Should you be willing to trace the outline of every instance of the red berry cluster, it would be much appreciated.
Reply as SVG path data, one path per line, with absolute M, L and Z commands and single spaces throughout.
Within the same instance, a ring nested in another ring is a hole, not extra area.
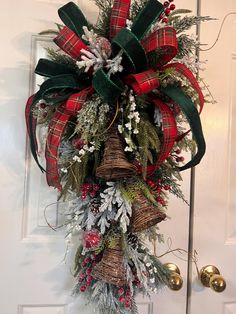
M 91 275 L 93 268 L 96 264 L 96 256 L 95 254 L 91 254 L 90 256 L 85 257 L 85 258 L 81 264 L 82 268 L 78 276 L 79 282 L 81 286 L 80 285 L 80 290 L 81 292 L 85 292 L 92 284 L 93 280 L 93 276 Z
M 95 230 L 86 231 L 83 236 L 83 245 L 86 249 L 93 250 L 94 250 L 101 244 L 102 240 L 102 236 L 98 230 L 97 229 L 93 229 Z
M 79 137 L 75 137 L 74 139 L 73 137 L 72 144 L 72 145 L 74 148 L 79 150 L 82 149 L 85 144 L 84 140 L 80 139 Z
M 81 199 L 84 200 L 85 200 L 88 195 L 92 198 L 95 198 L 97 194 L 100 189 L 100 186 L 98 184 L 84 183 L 81 188 Z
M 147 183 L 150 187 L 154 195 L 156 195 L 157 193 L 156 201 L 162 205 L 162 206 L 166 206 L 167 205 L 165 200 L 164 199 L 161 195 L 164 189 L 164 191 L 166 191 L 170 190 L 170 186 L 163 183 L 161 179 L 158 179 L 156 183 L 152 180 L 147 180 Z
M 178 156 L 181 154 L 181 150 L 180 149 L 176 149 L 174 152 L 175 154 L 172 153 L 171 156 L 177 163 L 181 162 L 185 162 L 183 161 L 185 160 L 183 156 Z
M 165 8 L 163 13 L 161 14 L 160 19 L 162 23 L 168 23 L 168 16 L 170 15 L 171 11 L 175 10 L 176 7 L 174 3 L 171 3 L 175 0 L 167 0 L 169 1 L 165 1 L 163 4 Z
M 129 287 L 128 287 L 125 292 L 125 289 L 121 287 L 121 288 L 118 289 L 119 301 L 119 302 L 123 304 L 125 308 L 131 308 L 132 303 L 131 296 L 131 291 Z
M 46 119 L 48 115 L 50 112 L 54 112 L 55 110 L 55 109 L 51 107 L 46 103 L 43 102 L 38 105 L 39 113 L 39 117 L 43 118 L 41 119 Z

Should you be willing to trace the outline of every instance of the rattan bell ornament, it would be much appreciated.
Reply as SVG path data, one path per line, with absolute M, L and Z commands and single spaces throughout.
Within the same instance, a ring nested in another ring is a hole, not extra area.
M 107 283 L 112 284 L 118 286 L 123 286 L 127 284 L 126 271 L 123 260 L 124 259 L 124 255 L 122 247 L 122 240 L 120 236 L 119 236 L 112 245 L 112 247 L 107 247 L 104 251 L 102 259 L 94 268 L 92 274 L 95 279 L 101 280 L 106 282 Z
M 166 214 L 162 212 L 159 211 L 154 205 L 149 202 L 142 192 L 139 192 L 135 201 L 132 206 L 133 210 L 133 212 L 131 220 L 131 231 L 134 232 L 140 232 L 145 230 L 159 223 L 166 218 Z
M 96 172 L 96 176 L 103 179 L 108 180 L 113 180 L 130 177 L 134 176 L 136 173 L 136 167 L 132 164 L 128 162 L 125 156 L 124 149 L 123 141 L 118 132 L 117 126 L 115 123 L 110 130 L 109 136 L 105 144 L 105 149 L 101 165 L 97 168 Z

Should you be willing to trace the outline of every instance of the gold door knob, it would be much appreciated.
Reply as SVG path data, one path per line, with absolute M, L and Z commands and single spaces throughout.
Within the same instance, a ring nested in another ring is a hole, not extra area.
M 225 290 L 226 286 L 226 282 L 224 278 L 222 277 L 218 268 L 212 265 L 208 265 L 204 267 L 203 267 L 200 272 L 200 279 L 202 284 L 206 287 L 210 287 L 213 291 L 218 292 L 222 292 Z
M 182 288 L 183 284 L 183 280 L 180 274 L 180 271 L 177 265 L 172 263 L 167 263 L 163 265 L 166 266 L 164 267 L 170 271 L 170 276 L 167 285 L 170 289 L 174 291 L 178 291 Z

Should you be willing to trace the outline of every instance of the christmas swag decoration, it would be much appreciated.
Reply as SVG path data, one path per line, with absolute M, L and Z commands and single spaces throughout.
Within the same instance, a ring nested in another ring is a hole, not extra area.
M 82 238 L 75 257 L 75 284 L 74 295 L 84 293 L 95 304 L 98 313 L 138 313 L 134 297 L 140 292 L 147 296 L 156 291 L 163 285 L 167 285 L 171 274 L 150 251 L 144 241 L 163 241 L 157 225 L 166 219 L 168 192 L 184 200 L 178 181 L 181 177 L 181 171 L 196 166 L 201 160 L 205 152 L 205 144 L 199 115 L 203 109 L 204 99 L 203 93 L 195 76 L 200 68 L 195 56 L 195 49 L 199 47 L 199 41 L 185 33 L 190 27 L 210 18 L 190 16 L 190 10 L 176 10 L 173 0 L 166 1 L 162 4 L 155 0 L 94 0 L 101 10 L 96 26 L 89 23 L 77 5 L 70 2 L 59 9 L 58 13 L 65 26 L 58 25 L 59 31 L 54 41 L 59 50 L 48 49 L 49 59 L 40 59 L 34 72 L 46 78 L 36 93 L 29 98 L 26 107 L 26 120 L 32 154 L 39 167 L 46 175 L 48 185 L 58 189 L 60 202 L 65 204 L 65 222 L 68 242 L 73 234 L 79 234 Z M 36 125 L 47 126 L 45 146 L 46 168 L 39 163 Z M 192 159 L 185 164 L 181 151 L 190 151 Z M 189 124 L 190 130 L 185 130 L 185 124 Z M 191 130 L 193 138 L 188 138 Z

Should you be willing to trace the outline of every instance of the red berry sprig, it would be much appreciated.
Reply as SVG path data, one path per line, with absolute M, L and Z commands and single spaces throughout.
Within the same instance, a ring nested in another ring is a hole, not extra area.
M 160 18 L 159 18 L 161 22 L 167 24 L 168 22 L 168 17 L 171 13 L 176 7 L 174 3 L 171 3 L 175 0 L 167 0 L 169 1 L 164 1 L 163 6 L 164 4 L 165 10 L 164 8 L 164 12 L 165 13 L 161 14 Z
M 82 183 L 81 192 L 81 199 L 84 200 L 85 200 L 88 195 L 92 198 L 95 198 L 100 189 L 100 186 L 98 184 L 84 183 L 83 185 Z
M 165 185 L 163 184 L 161 179 L 158 179 L 156 183 L 152 180 L 147 180 L 147 183 L 150 187 L 153 193 L 156 197 L 156 201 L 163 206 L 166 206 L 167 204 L 163 197 L 162 196 L 162 192 L 163 190 L 167 191 L 170 190 L 170 186 L 169 185 Z
M 80 285 L 80 291 L 82 292 L 86 292 L 88 288 L 92 285 L 94 279 L 92 275 L 91 275 L 93 268 L 96 264 L 96 255 L 92 253 L 90 256 L 85 257 L 82 263 L 81 264 L 82 268 L 78 276 L 78 281 Z
M 175 154 L 172 153 L 171 156 L 177 163 L 184 162 L 185 158 L 182 156 L 178 156 L 181 154 L 181 150 L 180 149 L 176 149 L 174 152 Z
M 131 291 L 129 287 L 125 290 L 125 288 L 122 288 L 122 287 L 118 289 L 119 300 L 120 304 L 121 302 L 125 308 L 131 308 L 132 302 L 132 300 Z

